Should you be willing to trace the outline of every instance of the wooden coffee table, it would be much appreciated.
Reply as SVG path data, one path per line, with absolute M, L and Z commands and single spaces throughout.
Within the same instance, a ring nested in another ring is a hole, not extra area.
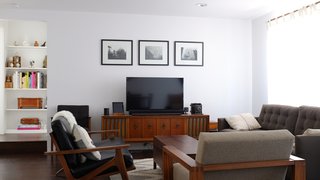
M 163 152 L 162 150 L 163 146 L 171 145 L 175 147 L 183 152 L 193 158 L 195 158 L 196 153 L 198 144 L 198 140 L 197 140 L 192 137 L 185 135 L 173 135 L 171 136 L 155 136 L 153 142 L 153 151 L 154 165 L 154 169 L 156 169 L 156 165 L 158 165 L 162 170 L 163 168 Z

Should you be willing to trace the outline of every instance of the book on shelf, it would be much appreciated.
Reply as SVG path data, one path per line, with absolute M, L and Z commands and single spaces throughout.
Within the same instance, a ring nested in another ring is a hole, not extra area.
M 32 124 L 39 125 L 40 123 L 40 122 L 39 118 L 21 118 L 20 121 L 21 124 Z
M 46 76 L 43 72 L 33 71 L 29 71 L 21 72 L 15 71 L 12 75 L 13 88 L 18 89 L 37 89 L 46 88 L 47 84 L 47 80 Z
M 37 130 L 41 129 L 41 125 L 39 124 L 20 124 L 19 126 L 18 124 L 17 130 Z

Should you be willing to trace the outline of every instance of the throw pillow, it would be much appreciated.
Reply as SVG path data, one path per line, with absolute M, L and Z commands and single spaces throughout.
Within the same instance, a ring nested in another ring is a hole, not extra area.
M 62 122 L 67 133 L 72 134 L 73 129 L 74 125 L 77 125 L 76 119 L 75 118 L 71 112 L 67 111 L 60 111 L 56 113 L 53 117 L 52 121 L 59 120 Z
M 249 113 L 243 113 L 239 115 L 245 120 L 245 121 L 248 126 L 248 129 L 251 130 L 257 129 L 261 128 L 261 126 L 253 115 Z
M 248 130 L 248 127 L 246 123 L 240 115 L 232 115 L 234 116 L 227 117 L 226 120 L 230 126 L 232 128 L 236 130 Z
M 248 113 L 243 113 L 239 115 L 234 115 L 230 117 L 226 118 L 226 120 L 230 126 L 232 128 L 236 130 L 252 130 L 261 128 L 260 124 L 258 122 L 252 114 Z
M 78 125 L 74 125 L 73 132 L 73 134 L 75 138 L 75 142 L 79 148 L 95 148 L 96 146 L 94 145 L 92 140 L 86 130 L 82 127 Z M 84 154 L 88 159 L 95 160 L 101 160 L 101 155 L 99 151 L 93 151 L 95 152 L 84 153 Z
M 315 136 L 320 136 L 320 129 L 313 129 L 309 128 L 306 130 L 305 131 L 303 134 L 303 135 L 308 136 L 312 136 L 317 135 Z

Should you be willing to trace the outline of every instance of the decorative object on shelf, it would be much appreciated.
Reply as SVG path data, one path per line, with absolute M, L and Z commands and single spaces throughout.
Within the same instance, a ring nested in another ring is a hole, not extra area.
M 204 47 L 203 49 L 204 43 L 202 42 L 182 41 L 175 41 L 174 44 L 174 65 L 177 66 L 203 66 L 203 61 Z
M 21 124 L 40 124 L 40 122 L 39 118 L 35 117 L 31 117 L 33 118 L 21 118 L 20 121 Z
M 123 115 L 124 113 L 124 111 L 123 102 L 112 102 L 113 112 L 114 115 Z
M 138 53 L 139 61 L 139 65 L 159 65 L 168 66 L 169 64 L 169 41 L 165 41 L 147 40 L 139 40 L 139 44 L 138 49 L 139 47 Z
M 46 55 L 43 61 L 43 68 L 47 68 L 47 55 Z
M 40 46 L 42 47 L 46 47 L 46 41 Z
M 33 61 L 32 59 L 29 63 L 31 68 L 33 68 L 35 63 L 34 59 Z
M 133 45 L 132 47 L 133 41 L 131 40 L 122 40 L 106 39 L 102 39 L 101 42 L 101 65 L 132 65 L 133 53 Z
M 14 41 L 13 45 L 15 46 L 19 46 L 20 45 L 16 42 L 18 41 Z
M 202 114 L 202 104 L 200 103 L 191 103 L 190 107 L 191 105 L 191 112 L 190 110 L 191 114 Z
M 29 42 L 25 40 L 26 41 L 23 41 L 22 45 L 25 46 L 30 46 L 30 43 Z
M 13 57 L 8 57 L 7 60 L 6 67 L 14 67 L 13 61 Z
M 21 66 L 21 57 L 16 55 L 17 56 L 13 56 L 13 67 L 20 68 Z
M 35 41 L 34 44 L 35 47 L 38 47 L 39 45 L 38 41 Z
M 6 76 L 5 87 L 6 88 L 12 88 L 13 87 L 12 76 Z
M 42 109 L 42 98 L 18 98 L 18 109 Z

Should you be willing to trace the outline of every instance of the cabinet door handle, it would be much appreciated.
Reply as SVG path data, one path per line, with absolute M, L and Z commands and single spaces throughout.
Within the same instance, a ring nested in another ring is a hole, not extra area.
M 148 123 L 147 128 L 151 129 L 152 127 L 153 126 L 149 124 Z
M 176 124 L 176 128 L 177 130 L 180 126 L 180 124 Z
M 134 124 L 133 127 L 135 130 L 138 129 L 138 125 Z
M 162 128 L 165 129 L 166 127 L 166 125 L 164 124 L 162 124 Z

